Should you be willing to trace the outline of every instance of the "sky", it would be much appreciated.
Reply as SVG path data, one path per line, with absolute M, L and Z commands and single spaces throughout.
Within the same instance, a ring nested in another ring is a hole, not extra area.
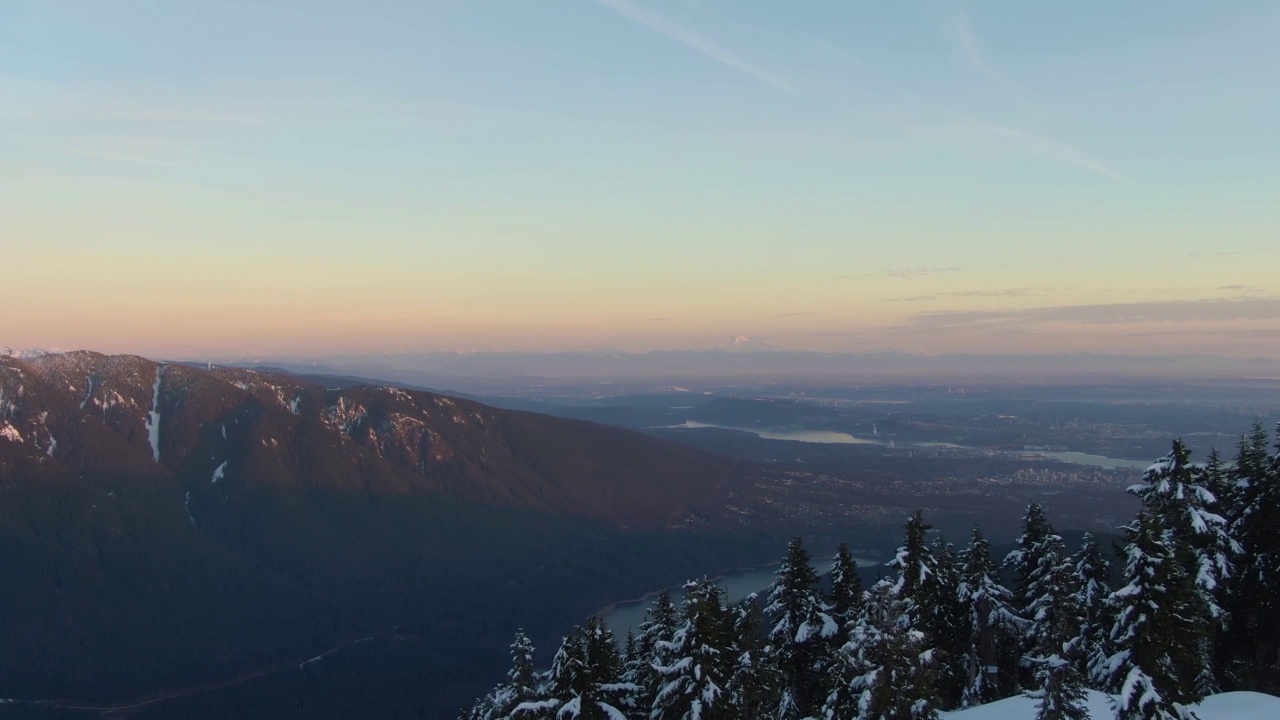
M 0 345 L 127 352 L 168 357 L 456 350 L 644 350 L 706 347 L 742 335 L 797 350 L 1016 353 L 1202 353 L 1280 359 L 1280 4 L 1273 2 L 805 2 L 686 0 L 104 2 L 0 1 Z

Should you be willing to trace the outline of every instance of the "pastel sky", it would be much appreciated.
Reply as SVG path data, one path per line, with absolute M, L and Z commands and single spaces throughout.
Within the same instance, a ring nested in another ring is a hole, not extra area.
M 690 348 L 745 334 L 794 349 L 1013 352 L 1188 352 L 1280 358 L 1280 2 L 782 2 L 763 0 L 149 1 L 0 0 L 0 345 L 97 349 L 167 356 L 475 349 L 521 350 Z

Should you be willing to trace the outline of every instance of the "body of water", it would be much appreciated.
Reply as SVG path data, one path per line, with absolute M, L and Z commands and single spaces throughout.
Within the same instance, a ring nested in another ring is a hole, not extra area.
M 752 433 L 764 439 L 819 443 L 852 444 L 882 444 L 876 440 L 856 437 L 846 433 L 834 431 L 795 429 L 757 429 L 727 426 L 690 421 L 672 427 L 688 429 L 713 428 Z
M 889 446 L 888 442 L 867 438 L 862 438 L 838 431 L 794 429 L 758 429 L 737 427 L 691 421 L 687 421 L 682 424 L 670 427 L 688 429 L 713 428 L 751 433 L 763 439 L 819 443 L 852 444 L 869 444 Z M 1117 458 L 1072 451 L 1038 451 L 1008 451 L 1015 455 L 1032 455 L 1056 459 L 1064 462 L 1109 469 L 1146 469 L 1152 461 Z M 898 448 L 923 447 L 946 448 L 980 452 L 986 449 L 943 442 L 902 443 Z
M 1144 470 L 1152 464 L 1152 460 L 1138 460 L 1115 458 L 1078 452 L 1067 451 L 1063 452 L 1045 451 L 1029 451 L 1031 454 L 1059 459 L 1065 462 L 1111 469 L 1120 468 Z
M 754 593 L 760 594 L 762 600 L 776 577 L 777 564 L 765 567 L 725 573 L 717 582 L 725 591 L 728 602 L 735 603 Z M 637 631 L 653 601 L 652 595 L 643 599 L 617 603 L 601 616 L 620 641 L 624 641 L 628 630 Z M 880 566 L 885 562 L 863 558 L 854 558 L 860 567 Z M 669 589 L 678 606 L 681 594 L 680 587 Z M 829 559 L 818 560 L 819 571 L 825 573 Z

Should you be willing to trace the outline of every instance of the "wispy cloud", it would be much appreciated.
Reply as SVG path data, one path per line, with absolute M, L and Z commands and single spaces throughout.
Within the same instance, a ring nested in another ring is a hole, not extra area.
M 1072 165 L 1110 179 L 1128 183 L 1133 182 L 1112 168 L 1102 160 L 1072 145 L 1033 133 L 999 124 L 983 123 L 978 126 L 983 130 L 1013 141 L 1034 153 Z
M 975 71 L 993 82 L 1004 84 L 1005 80 L 985 59 L 979 47 L 978 41 L 972 29 L 967 13 L 962 12 L 953 19 L 951 30 L 962 50 L 966 61 Z
M 796 95 L 794 88 L 780 76 L 742 58 L 696 32 L 677 23 L 653 11 L 626 0 L 596 0 L 601 4 L 632 20 L 684 45 L 688 48 L 731 68 L 748 75 L 776 89 Z
M 908 302 L 929 301 L 947 298 L 976 298 L 999 297 L 1023 297 L 1038 292 L 1030 288 L 1008 288 L 1010 289 L 987 290 L 958 291 L 898 298 L 885 298 L 880 302 Z
M 884 277 L 900 279 L 921 277 L 938 274 L 947 273 L 958 272 L 961 268 L 953 266 L 941 267 L 918 266 L 916 267 L 904 267 L 891 269 L 880 272 L 867 273 L 864 277 Z
M 1270 253 L 1276 252 L 1279 248 L 1275 246 L 1262 246 L 1250 248 L 1227 250 L 1212 252 L 1194 252 L 1188 253 L 1188 257 L 1228 257 L 1247 254 Z
M 788 318 L 814 315 L 814 313 L 809 311 L 803 311 L 799 312 L 790 312 L 771 315 L 770 318 Z
M 945 311 L 920 312 L 910 317 L 900 329 L 915 331 L 925 329 L 938 331 L 980 329 L 990 330 L 1032 326 L 1045 323 L 1097 324 L 1260 321 L 1280 320 L 1280 297 L 1254 298 L 1213 298 L 1197 300 L 1165 301 L 1059 306 L 1005 310 Z

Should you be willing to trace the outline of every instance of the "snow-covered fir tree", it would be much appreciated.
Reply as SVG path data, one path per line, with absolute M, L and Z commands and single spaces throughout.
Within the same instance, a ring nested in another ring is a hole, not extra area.
M 763 631 L 763 611 L 756 595 L 752 594 L 731 609 L 732 621 L 732 659 L 728 688 L 729 702 L 741 718 L 764 718 L 776 714 L 784 683 L 784 679 Z
M 1013 607 L 1023 617 L 1027 617 L 1029 605 L 1034 601 L 1031 591 L 1035 573 L 1042 565 L 1044 555 L 1052 543 L 1062 543 L 1061 537 L 1056 534 L 1041 504 L 1031 501 L 1023 518 L 1023 530 L 1014 543 L 1015 547 L 1005 558 L 1003 566 L 1013 574 L 1016 584 Z M 1020 662 L 1017 673 L 1019 689 L 1028 689 L 1034 686 L 1031 668 Z M 1034 639 L 1024 634 L 1019 641 L 1018 649 L 1019 659 L 1026 656 L 1034 650 Z
M 1032 643 L 1032 652 L 1023 659 L 1033 670 L 1035 684 L 1030 694 L 1037 698 L 1037 720 L 1088 720 L 1089 715 L 1085 703 L 1085 680 L 1080 670 L 1081 634 L 1085 624 L 1082 609 L 1078 606 L 1079 586 L 1074 564 L 1065 554 L 1065 547 L 1061 540 L 1052 535 L 1040 556 L 1039 566 L 1032 571 L 1028 594 L 1030 601 L 1027 610 L 1030 625 L 1026 635 Z
M 1232 556 L 1238 553 L 1238 545 L 1228 532 L 1226 519 L 1217 512 L 1218 500 L 1208 487 L 1206 467 L 1191 465 L 1189 448 L 1180 440 L 1174 440 L 1170 453 L 1156 462 L 1144 473 L 1143 482 L 1129 487 L 1128 492 L 1137 496 L 1148 511 L 1158 516 L 1170 542 L 1185 545 L 1193 553 L 1194 565 L 1187 570 L 1194 573 L 1196 583 L 1203 591 L 1213 613 L 1218 613 L 1215 597 L 1216 588 L 1230 575 Z
M 1029 602 L 1028 591 L 1034 570 L 1040 565 L 1040 555 L 1044 552 L 1046 544 L 1051 537 L 1057 537 L 1041 503 L 1031 501 L 1022 519 L 1023 530 L 1014 543 L 1015 547 L 1004 559 L 1003 566 L 1013 574 L 1016 585 L 1014 589 L 1014 604 L 1017 609 L 1024 609 Z
M 1107 682 L 1106 673 L 1107 661 L 1113 652 L 1109 640 L 1109 634 L 1112 623 L 1106 599 L 1110 594 L 1110 563 L 1103 557 L 1100 547 L 1091 533 L 1085 533 L 1080 548 L 1071 558 L 1077 590 L 1075 601 L 1082 618 L 1079 648 L 1077 656 L 1078 670 L 1092 687 L 1104 687 Z
M 1235 576 L 1229 581 L 1225 604 L 1230 616 L 1225 641 L 1218 646 L 1224 650 L 1224 679 L 1234 688 L 1245 687 L 1275 694 L 1280 693 L 1280 624 L 1275 619 L 1280 616 L 1280 428 L 1277 429 L 1275 453 L 1269 454 L 1267 433 L 1260 422 L 1255 422 L 1251 432 L 1241 439 L 1235 466 L 1229 473 L 1234 480 L 1234 512 L 1230 533 L 1240 546 Z
M 1128 491 L 1141 499 L 1144 511 L 1155 515 L 1164 531 L 1163 542 L 1171 547 L 1175 561 L 1184 565 L 1183 570 L 1193 578 L 1201 603 L 1214 619 L 1223 615 L 1219 601 L 1219 589 L 1231 575 L 1231 557 L 1239 551 L 1238 543 L 1228 534 L 1226 520 L 1216 512 L 1217 499 L 1205 484 L 1205 467 L 1190 464 L 1190 449 L 1180 440 L 1174 440 L 1169 454 L 1155 463 L 1144 473 L 1143 482 L 1130 487 Z M 1196 681 L 1202 693 L 1212 693 L 1218 689 L 1213 667 L 1212 634 L 1206 624 L 1206 632 L 1197 638 L 1201 672 Z
M 723 591 L 714 583 L 704 578 L 686 583 L 681 622 L 670 640 L 657 641 L 657 661 L 655 667 L 662 684 L 654 699 L 650 714 L 651 720 L 717 720 L 737 717 L 726 689 L 733 669 L 732 619 L 723 603 Z
M 966 608 L 960 603 L 960 577 L 959 566 L 954 546 L 939 536 L 931 545 L 933 561 L 932 571 L 926 575 L 919 587 L 917 601 L 919 612 L 918 629 L 924 632 L 928 646 L 932 649 L 936 662 L 935 687 L 940 708 L 953 708 L 960 706 L 967 682 L 965 669 L 960 659 L 966 655 L 969 637 Z
M 829 571 L 830 591 L 827 606 L 827 611 L 840 627 L 845 627 L 857 618 L 863 603 L 864 588 L 858 571 L 858 567 L 847 544 L 841 542 Z
M 818 591 L 818 577 L 801 539 L 796 538 L 789 543 L 785 559 L 776 573 L 777 577 L 771 588 L 765 611 L 770 623 L 768 638 L 784 678 L 783 713 L 803 717 L 811 713 L 822 700 L 821 679 L 831 640 L 838 632 L 838 624 L 826 610 Z
M 477 703 L 470 711 L 462 716 L 465 720 L 507 720 L 519 704 L 535 699 L 538 691 L 538 677 L 533 663 L 534 645 L 523 631 L 518 631 L 510 647 L 511 657 L 511 668 L 508 672 L 507 681 L 497 687 Z
M 1128 541 L 1122 587 L 1111 594 L 1108 603 L 1115 615 L 1110 637 L 1115 651 L 1108 661 L 1107 670 L 1111 687 L 1119 693 L 1117 720 L 1189 720 L 1194 717 L 1186 707 L 1202 698 L 1197 682 L 1204 668 L 1198 641 L 1204 635 L 1208 610 L 1183 562 L 1177 557 L 1176 548 L 1167 543 L 1167 533 L 1158 516 L 1144 509 L 1126 531 Z
M 563 641 L 536 696 L 517 705 L 509 717 L 519 720 L 540 720 L 552 718 L 559 720 L 627 720 L 625 709 L 631 706 L 637 687 L 621 681 L 622 661 L 614 635 L 600 619 L 594 617 L 589 619 L 586 628 L 575 627 Z
M 637 686 L 634 702 L 646 718 L 663 680 L 654 668 L 658 659 L 656 653 L 658 642 L 672 639 L 679 622 L 679 611 L 668 590 L 664 588 L 656 596 L 639 627 L 635 642 L 635 649 L 627 654 L 623 675 L 623 681 Z
M 873 589 L 848 642 L 842 650 L 840 683 L 829 693 L 821 715 L 830 720 L 933 720 L 937 715 L 934 683 L 935 661 L 927 647 L 924 633 L 906 626 L 907 606 L 890 583 L 878 583 Z
M 1076 584 L 1074 569 L 1065 556 L 1065 545 L 1060 536 L 1050 535 L 1038 556 L 1038 565 L 1032 569 L 1026 595 L 1027 601 L 1025 616 L 1029 622 L 1024 637 L 1037 653 L 1048 649 L 1052 652 L 1059 652 L 1056 648 L 1064 642 L 1075 640 L 1082 622 L 1081 614 L 1075 606 Z M 1070 637 L 1062 637 L 1069 629 Z
M 980 530 L 975 527 L 970 542 L 960 555 L 960 575 L 957 593 L 958 599 L 967 616 L 966 624 L 967 634 L 965 650 L 958 659 L 965 681 L 960 700 L 960 707 L 968 707 L 1000 699 L 1016 692 L 1017 643 L 1026 624 L 1012 609 L 1012 592 L 998 581 L 996 566 L 990 554 L 990 545 Z
M 924 522 L 922 510 L 915 510 L 904 527 L 904 542 L 897 550 L 894 558 L 886 563 L 886 568 L 895 573 L 897 577 L 892 580 L 892 591 L 905 605 L 902 621 L 905 627 L 918 627 L 920 623 L 919 589 L 933 571 L 934 560 L 927 542 L 927 532 L 932 528 Z

